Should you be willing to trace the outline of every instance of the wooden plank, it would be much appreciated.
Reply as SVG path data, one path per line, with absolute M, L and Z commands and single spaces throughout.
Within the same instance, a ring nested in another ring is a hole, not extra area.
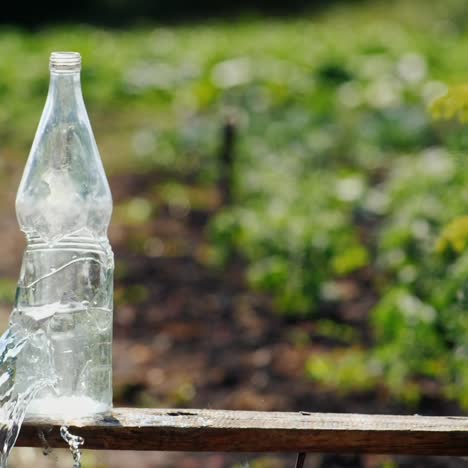
M 179 451 L 247 452 L 318 452 L 415 454 L 434 455 L 468 455 L 468 417 L 437 417 L 311 413 L 249 412 L 243 411 L 147 409 L 115 408 L 109 416 L 93 420 L 76 420 L 67 422 L 71 432 L 83 436 L 85 440 L 84 448 L 95 449 Z M 59 435 L 59 427 L 64 421 L 45 419 L 26 419 L 17 442 L 17 446 L 42 446 L 37 430 L 43 430 L 50 447 L 61 447 L 65 446 Z

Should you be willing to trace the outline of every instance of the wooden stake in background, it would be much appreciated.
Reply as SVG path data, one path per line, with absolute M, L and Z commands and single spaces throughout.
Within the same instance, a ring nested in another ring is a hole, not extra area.
M 304 467 L 305 457 L 306 459 L 306 454 L 305 452 L 301 452 L 300 454 L 299 452 L 296 463 L 295 468 L 302 468 Z
M 219 158 L 219 169 L 220 173 L 219 182 L 219 188 L 221 195 L 223 205 L 231 205 L 233 202 L 234 163 L 235 159 L 235 142 L 237 134 L 237 130 L 234 118 L 229 116 L 226 120 L 222 128 L 222 143 Z

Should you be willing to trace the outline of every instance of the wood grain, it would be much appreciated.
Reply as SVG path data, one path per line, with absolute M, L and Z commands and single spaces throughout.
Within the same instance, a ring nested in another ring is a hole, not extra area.
M 235 452 L 318 452 L 415 454 L 434 455 L 468 455 L 468 417 L 439 417 L 309 413 L 252 412 L 242 411 L 115 408 L 110 415 L 96 419 L 61 421 L 49 419 L 26 419 L 17 442 L 17 446 L 42 446 L 38 432 L 43 431 L 50 447 L 65 447 L 59 435 L 60 424 L 67 423 L 71 432 L 85 437 L 85 448 L 89 449 Z

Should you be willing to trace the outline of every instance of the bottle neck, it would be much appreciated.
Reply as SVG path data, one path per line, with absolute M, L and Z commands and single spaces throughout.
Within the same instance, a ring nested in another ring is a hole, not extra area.
M 66 119 L 76 114 L 79 109 L 84 108 L 84 103 L 81 89 L 80 74 L 80 70 L 72 72 L 59 72 L 51 71 L 50 76 L 50 81 L 47 102 L 47 104 L 57 119 Z

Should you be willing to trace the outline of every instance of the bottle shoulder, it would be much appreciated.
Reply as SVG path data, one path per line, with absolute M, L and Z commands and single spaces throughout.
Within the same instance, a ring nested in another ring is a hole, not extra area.
M 16 213 L 21 228 L 25 233 L 34 232 L 49 243 L 86 228 L 96 238 L 104 237 L 108 227 L 112 211 L 112 196 L 82 97 L 79 79 L 79 75 L 69 74 L 54 76 L 53 73 L 46 103 L 32 146 L 20 184 L 16 200 Z
M 45 239 L 52 239 L 87 228 L 98 237 L 107 230 L 112 212 L 112 198 L 109 186 L 92 132 L 85 122 L 62 123 L 46 123 L 36 137 L 23 174 L 16 200 L 16 209 L 19 225 L 25 231 L 38 231 Z

